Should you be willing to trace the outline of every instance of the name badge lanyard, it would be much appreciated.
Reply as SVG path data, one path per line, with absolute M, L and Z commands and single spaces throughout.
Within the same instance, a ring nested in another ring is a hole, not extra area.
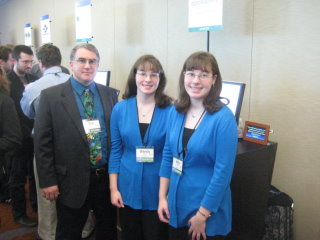
M 183 133 L 183 128 L 185 124 L 185 122 L 186 114 L 185 114 L 181 125 L 178 138 L 177 147 L 177 152 L 180 159 L 184 159 L 188 151 L 187 147 L 189 140 L 188 141 L 184 147 L 181 140 L 181 144 L 180 143 L 180 139 Z M 193 133 L 199 124 L 201 119 L 202 119 L 206 110 L 204 110 L 199 118 L 197 122 L 192 130 L 192 134 Z M 179 150 L 179 146 L 181 145 L 181 151 Z
M 155 107 L 154 106 L 152 113 L 152 115 L 151 120 L 147 129 L 146 136 L 146 138 L 145 136 L 143 140 L 142 137 L 140 132 L 141 142 L 142 142 L 144 147 L 146 148 L 148 144 L 150 131 L 152 124 L 154 116 Z M 139 117 L 139 113 L 138 109 L 137 104 L 136 102 L 137 113 L 138 121 L 138 126 L 140 122 L 139 119 L 140 121 Z M 146 139 L 146 143 L 144 140 L 144 139 Z

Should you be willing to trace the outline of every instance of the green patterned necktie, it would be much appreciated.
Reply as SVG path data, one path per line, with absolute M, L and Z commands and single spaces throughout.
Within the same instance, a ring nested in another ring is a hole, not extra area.
M 100 133 L 98 132 L 93 131 L 88 133 L 87 132 L 87 137 L 89 145 L 90 151 L 90 159 L 91 165 L 95 166 L 102 158 L 102 151 L 100 137 Z M 84 115 L 88 120 L 92 120 L 94 117 L 94 109 L 93 104 L 94 104 L 92 96 L 89 89 L 85 89 L 83 94 L 84 96 L 83 101 L 84 111 Z
M 85 89 L 83 95 L 84 95 L 83 102 L 85 112 L 84 113 L 85 117 L 89 120 L 91 120 L 93 116 L 93 99 L 89 89 Z

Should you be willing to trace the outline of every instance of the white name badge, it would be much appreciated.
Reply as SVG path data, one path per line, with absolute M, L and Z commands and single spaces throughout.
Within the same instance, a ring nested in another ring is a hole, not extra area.
M 139 162 L 146 163 L 150 163 L 154 162 L 154 148 L 152 147 L 137 147 L 136 150 L 136 161 Z
M 99 120 L 92 120 L 84 119 L 82 120 L 84 128 L 86 134 L 93 133 L 97 133 L 101 131 Z
M 173 157 L 173 162 L 172 171 L 180 175 L 182 175 L 183 163 L 184 162 L 180 159 L 175 157 Z

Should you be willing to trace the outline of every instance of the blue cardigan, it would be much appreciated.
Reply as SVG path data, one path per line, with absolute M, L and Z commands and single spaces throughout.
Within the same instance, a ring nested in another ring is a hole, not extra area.
M 163 158 L 160 173 L 161 177 L 170 178 L 170 182 L 168 196 L 168 202 L 170 214 L 170 220 L 169 224 L 174 227 L 188 226 L 188 220 L 195 215 L 200 206 L 212 211 L 212 217 L 208 218 L 206 225 L 206 233 L 208 236 L 225 235 L 231 231 L 232 213 L 230 183 L 232 175 L 237 147 L 237 127 L 235 118 L 229 109 L 225 105 L 217 112 L 213 114 L 206 113 L 204 117 L 190 139 L 187 145 L 188 152 L 183 161 L 183 165 L 182 176 L 172 171 L 172 163 L 173 157 L 183 157 L 178 155 L 182 148 L 182 140 L 184 125 L 185 114 L 180 114 L 173 107 L 169 115 L 166 141 L 163 153 Z M 179 137 L 181 128 L 181 136 Z
M 147 135 L 149 135 L 147 146 L 153 146 L 155 158 L 153 163 L 140 163 L 136 162 L 136 147 L 140 147 L 144 145 L 141 139 L 136 101 L 136 96 L 117 103 L 113 109 L 110 126 L 111 136 L 111 141 L 112 145 L 109 163 L 109 173 L 118 173 L 118 187 L 125 205 L 127 205 L 134 209 L 152 210 L 156 210 L 158 206 L 159 178 L 159 173 L 166 132 L 166 123 L 169 110 L 172 107 L 161 108 L 155 107 L 153 119 L 146 132 L 144 141 L 147 141 Z

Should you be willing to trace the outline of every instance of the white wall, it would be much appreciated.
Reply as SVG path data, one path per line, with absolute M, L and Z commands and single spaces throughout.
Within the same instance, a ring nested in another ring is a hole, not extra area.
M 219 62 L 224 80 L 238 81 L 247 83 L 246 92 L 242 112 L 242 119 L 270 124 L 274 131 L 270 139 L 279 143 L 273 178 L 273 184 L 293 197 L 295 204 L 294 230 L 296 240 L 320 240 L 320 129 L 318 125 L 320 117 L 320 46 L 320 31 L 319 24 L 320 0 L 271 0 L 267 1 L 255 0 L 224 0 L 224 26 L 222 31 L 211 32 L 210 49 Z M 162 62 L 169 81 L 168 93 L 175 97 L 179 72 L 186 57 L 195 50 L 206 50 L 206 33 L 188 33 L 187 28 L 187 0 L 94 0 L 92 9 L 94 44 L 98 47 L 102 58 L 100 68 L 111 70 L 111 85 L 123 91 L 128 73 L 135 60 L 141 55 L 147 53 L 154 54 Z M 32 23 L 37 36 L 35 43 L 36 48 L 40 44 L 39 17 L 48 13 L 52 21 L 53 42 L 63 51 L 63 64 L 67 65 L 71 48 L 75 45 L 74 18 L 74 0 L 10 0 L 0 6 L 0 40 L 2 44 L 9 43 L 24 44 L 23 27 L 25 23 Z

